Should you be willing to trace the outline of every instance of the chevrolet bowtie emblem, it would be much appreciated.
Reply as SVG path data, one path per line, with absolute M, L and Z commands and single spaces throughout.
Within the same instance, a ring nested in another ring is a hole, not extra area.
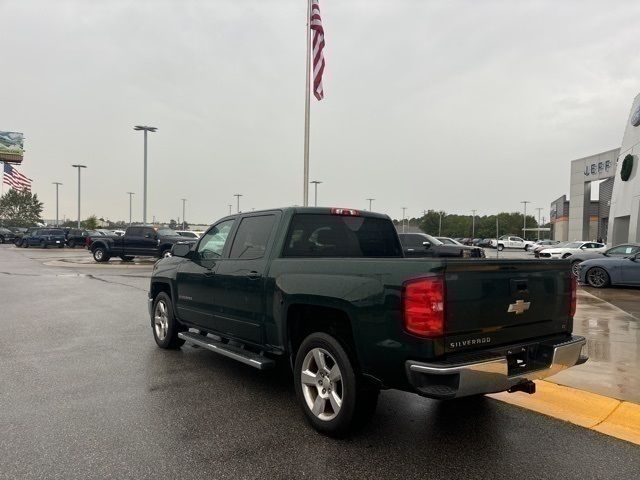
M 515 313 L 516 315 L 523 314 L 524 312 L 530 308 L 530 302 L 526 302 L 522 300 L 518 300 L 514 303 L 509 305 L 508 309 L 508 313 Z

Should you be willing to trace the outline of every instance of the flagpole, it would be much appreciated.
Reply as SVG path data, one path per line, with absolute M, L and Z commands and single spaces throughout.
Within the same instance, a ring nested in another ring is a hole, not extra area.
M 304 170 L 303 201 L 303 206 L 308 206 L 309 184 L 309 148 L 310 126 L 310 90 L 311 38 L 310 20 L 311 8 L 311 0 L 307 0 L 307 8 L 308 6 L 306 23 L 307 27 L 307 42 L 306 65 L 305 101 L 305 120 L 304 143 Z

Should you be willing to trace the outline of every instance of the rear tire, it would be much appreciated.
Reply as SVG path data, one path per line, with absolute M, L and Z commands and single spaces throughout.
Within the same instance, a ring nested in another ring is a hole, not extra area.
M 310 424 L 318 431 L 331 437 L 342 437 L 349 433 L 353 428 L 366 422 L 375 411 L 379 390 L 369 385 L 364 378 L 357 374 L 349 354 L 337 339 L 325 333 L 315 332 L 306 337 L 297 352 L 294 369 L 294 381 L 297 397 L 301 407 Z
M 110 257 L 105 248 L 101 247 L 97 247 L 93 252 L 93 257 L 95 261 L 99 263 L 106 262 L 110 259 Z
M 40 243 L 40 247 L 44 249 L 48 248 L 47 247 L 47 243 L 45 241 L 41 241 Z
M 597 288 L 604 288 L 610 285 L 610 277 L 608 273 L 603 268 L 599 267 L 592 267 L 587 271 L 586 276 L 587 283 L 592 287 Z
M 74 249 L 76 245 L 74 240 L 69 240 L 68 243 L 68 247 Z
M 153 314 L 151 319 L 151 323 L 153 335 L 156 342 L 159 347 L 165 349 L 176 349 L 182 346 L 186 341 L 179 338 L 178 333 L 187 329 L 177 322 L 173 314 L 173 308 L 171 298 L 166 292 L 161 292 L 154 298 L 153 310 Z
M 171 249 L 166 249 L 162 251 L 160 255 L 160 258 L 167 258 L 172 256 Z

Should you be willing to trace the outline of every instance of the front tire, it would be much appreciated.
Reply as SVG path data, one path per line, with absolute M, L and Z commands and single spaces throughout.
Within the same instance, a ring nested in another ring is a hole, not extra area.
M 160 258 L 167 258 L 172 256 L 172 254 L 171 249 L 166 249 L 162 251 L 160 255 Z
M 603 268 L 599 267 L 593 267 L 587 271 L 586 276 L 587 283 L 591 286 L 595 288 L 604 288 L 610 285 L 610 277 L 608 273 Z
M 294 381 L 297 397 L 301 407 L 310 424 L 319 432 L 334 437 L 344 437 L 354 426 L 367 420 L 374 413 L 379 390 L 368 386 L 366 381 L 356 373 L 352 360 L 345 349 L 337 339 L 325 333 L 316 332 L 305 338 L 297 352 L 294 370 Z
M 504 245 L 498 245 L 497 248 L 498 251 L 503 251 L 504 249 Z
M 41 241 L 40 243 L 40 247 L 44 249 L 48 248 L 47 247 L 47 243 L 45 241 Z
M 173 314 L 173 310 L 171 298 L 166 292 L 160 292 L 156 297 L 154 301 L 153 311 L 153 315 L 151 319 L 151 323 L 154 339 L 159 347 L 165 349 L 174 349 L 178 348 L 184 344 L 185 340 L 179 338 L 178 333 L 186 329 L 177 322 Z
M 101 247 L 97 247 L 93 252 L 93 257 L 95 261 L 99 263 L 106 262 L 110 259 L 110 257 L 105 248 Z
M 69 240 L 68 243 L 68 247 L 74 249 L 76 245 L 75 241 L 73 240 Z

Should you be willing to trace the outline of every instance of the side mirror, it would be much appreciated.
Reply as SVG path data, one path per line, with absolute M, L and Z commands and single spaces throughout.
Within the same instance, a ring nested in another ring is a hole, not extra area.
M 431 244 L 429 241 L 426 241 L 422 243 L 425 248 L 426 249 L 430 248 Z
M 172 247 L 171 251 L 173 256 L 180 257 L 188 257 L 191 251 L 191 249 L 192 245 L 187 243 L 177 243 L 172 246 Z
M 584 245 L 580 247 L 581 250 L 585 250 L 586 249 L 586 245 L 585 247 Z

